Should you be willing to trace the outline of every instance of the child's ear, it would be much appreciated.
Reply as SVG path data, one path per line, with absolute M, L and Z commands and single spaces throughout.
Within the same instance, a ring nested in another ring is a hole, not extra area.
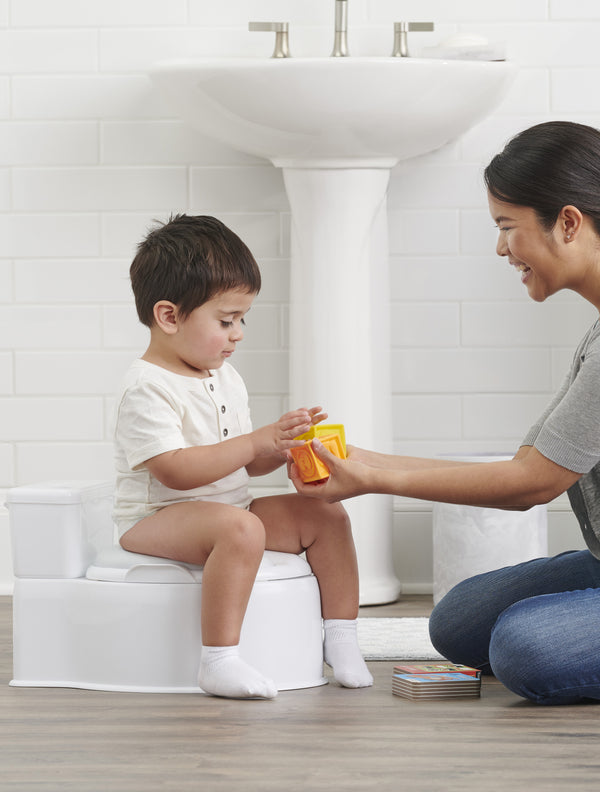
M 178 321 L 178 313 L 177 306 L 171 302 L 164 300 L 156 303 L 153 308 L 154 319 L 157 326 L 164 332 L 171 335 L 177 331 Z

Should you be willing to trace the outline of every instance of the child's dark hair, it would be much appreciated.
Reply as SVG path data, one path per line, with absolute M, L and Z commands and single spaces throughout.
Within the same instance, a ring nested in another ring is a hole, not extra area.
M 218 294 L 231 289 L 239 288 L 256 294 L 261 288 L 261 278 L 257 263 L 248 248 L 236 234 L 214 217 L 178 214 L 153 229 L 139 245 L 130 269 L 131 282 L 140 321 L 150 328 L 154 323 L 153 306 L 161 300 L 168 300 L 177 306 L 182 317 L 186 318 L 192 311 Z
M 510 140 L 503 150 L 493 158 L 484 173 L 484 179 L 490 194 L 497 200 L 534 209 L 543 227 L 549 232 L 553 227 L 563 206 L 573 205 L 593 221 L 596 230 L 600 235 L 600 131 L 592 127 L 570 122 L 556 121 L 539 124 L 523 131 Z

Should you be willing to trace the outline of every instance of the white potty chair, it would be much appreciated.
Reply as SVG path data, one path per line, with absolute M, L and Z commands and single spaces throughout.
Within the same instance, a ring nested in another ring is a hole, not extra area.
M 13 686 L 48 686 L 136 692 L 202 692 L 197 683 L 201 646 L 200 608 L 202 588 L 202 567 L 127 552 L 115 544 L 112 518 L 112 484 L 100 482 L 53 482 L 10 489 L 6 500 L 9 511 L 15 580 L 13 608 Z M 322 626 L 318 583 L 305 559 L 291 554 L 266 551 L 250 598 L 241 633 L 240 652 L 243 658 L 284 690 L 318 686 L 327 683 L 323 675 Z

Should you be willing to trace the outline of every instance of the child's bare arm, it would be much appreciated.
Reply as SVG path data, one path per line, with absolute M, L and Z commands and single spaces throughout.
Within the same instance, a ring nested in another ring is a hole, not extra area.
M 243 467 L 250 465 L 259 458 L 280 458 L 280 465 L 285 459 L 285 450 L 299 444 L 293 438 L 309 429 L 312 424 L 312 410 L 301 409 L 286 414 L 277 422 L 240 436 L 216 444 L 178 449 L 161 454 L 146 461 L 145 466 L 153 476 L 166 486 L 178 490 L 192 489 L 212 483 Z

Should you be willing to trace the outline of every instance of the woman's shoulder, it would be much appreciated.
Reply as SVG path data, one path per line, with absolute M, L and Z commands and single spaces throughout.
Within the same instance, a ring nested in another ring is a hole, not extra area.
M 588 355 L 600 353 L 600 320 L 596 320 L 588 330 L 582 339 L 578 347 L 576 354 L 576 358 L 579 358 L 582 363 Z

